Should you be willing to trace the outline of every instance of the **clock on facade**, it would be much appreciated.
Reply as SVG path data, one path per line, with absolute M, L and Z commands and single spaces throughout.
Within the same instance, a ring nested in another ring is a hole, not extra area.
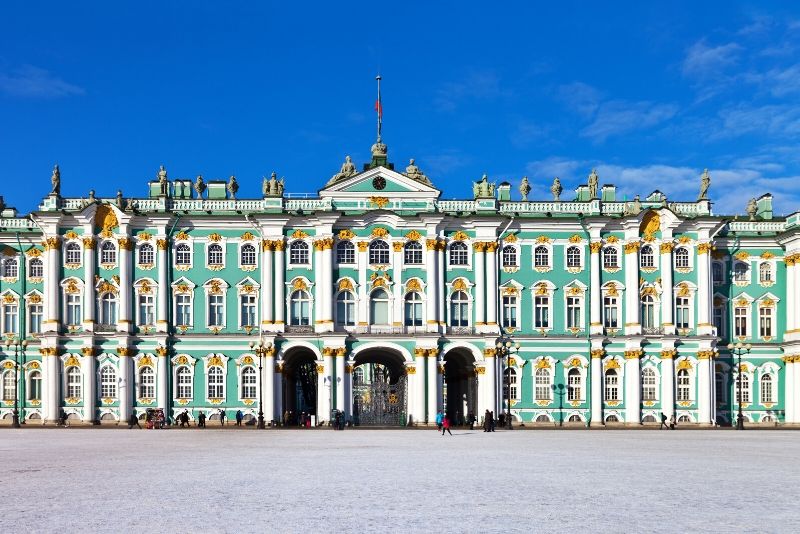
M 378 190 L 383 190 L 386 186 L 386 181 L 384 177 L 378 176 L 373 179 L 372 183 L 374 188 Z

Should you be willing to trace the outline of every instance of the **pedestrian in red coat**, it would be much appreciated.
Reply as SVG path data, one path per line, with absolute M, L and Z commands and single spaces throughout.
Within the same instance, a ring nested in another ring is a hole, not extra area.
M 445 431 L 451 435 L 452 437 L 452 433 L 450 430 L 450 422 L 449 418 L 446 414 L 443 418 L 442 425 L 442 435 L 444 435 Z

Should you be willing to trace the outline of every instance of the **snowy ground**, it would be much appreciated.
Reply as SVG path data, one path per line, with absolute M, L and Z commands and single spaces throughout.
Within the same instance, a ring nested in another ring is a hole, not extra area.
M 800 434 L 790 431 L 523 431 L 487 433 L 459 430 L 444 438 L 432 430 L 271 430 L 205 430 L 131 431 L 116 429 L 1 429 L 0 434 L 2 501 L 0 532 L 336 532 L 615 531 L 799 532 L 797 500 L 800 483 Z

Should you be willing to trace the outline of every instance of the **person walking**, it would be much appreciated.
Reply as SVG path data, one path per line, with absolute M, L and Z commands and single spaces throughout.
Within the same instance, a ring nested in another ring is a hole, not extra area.
M 667 417 L 662 411 L 660 415 L 661 420 L 660 429 L 669 429 L 667 422 Z
M 185 409 L 178 417 L 180 425 L 179 423 L 180 428 L 184 428 L 189 425 L 188 424 L 188 410 Z
M 243 418 L 243 414 L 241 410 L 237 410 L 236 415 L 235 413 L 236 422 L 236 426 L 241 426 Z
M 442 425 L 442 435 L 444 435 L 445 431 L 452 436 L 452 433 L 450 429 L 450 420 L 448 416 L 446 415 L 443 416 Z
M 221 408 L 219 410 L 219 414 L 220 422 L 221 426 L 224 426 L 225 422 L 225 416 L 226 418 L 225 410 Z
M 669 423 L 669 428 L 672 430 L 674 430 L 676 426 L 676 421 L 675 414 L 673 413 L 670 418 Z
M 204 413 L 205 412 L 200 412 L 198 418 L 198 427 L 201 428 L 205 428 L 206 424 L 206 417 Z
M 485 432 L 489 432 L 490 430 L 490 421 L 489 423 L 490 416 L 490 412 L 487 408 L 484 416 L 483 427 L 483 431 Z
M 139 421 L 135 414 L 136 413 L 132 413 L 129 418 L 128 423 L 128 429 L 132 429 L 135 424 L 140 430 L 142 428 L 139 423 Z
M 468 411 L 468 422 L 470 430 L 474 430 L 475 419 L 476 419 L 474 414 L 470 411 L 469 413 Z
M 490 432 L 495 432 L 495 428 L 496 426 L 495 422 L 494 413 L 493 411 L 490 411 L 489 419 L 490 423 Z
M 435 423 L 436 421 L 437 430 L 442 430 L 443 420 L 444 415 L 443 415 L 442 411 L 437 412 Z

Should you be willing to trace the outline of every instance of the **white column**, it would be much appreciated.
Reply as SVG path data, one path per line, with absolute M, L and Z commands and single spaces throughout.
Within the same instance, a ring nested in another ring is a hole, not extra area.
M 170 267 L 167 260 L 167 253 L 168 241 L 164 238 L 158 238 L 156 243 L 157 247 L 157 263 L 158 275 L 157 304 L 156 332 L 161 333 L 167 333 L 169 324 L 168 309 L 168 299 L 170 298 L 171 290 L 168 283 L 168 270 Z M 166 406 L 162 406 L 165 410 L 166 415 Z
M 156 399 L 158 407 L 164 410 L 165 415 L 169 414 L 168 396 L 170 377 L 167 352 L 166 350 L 161 350 L 159 354 L 157 350 L 157 382 Z M 159 295 L 164 292 L 163 288 L 159 293 Z
M 275 347 L 270 347 L 267 351 L 263 359 L 262 368 L 262 376 L 261 378 L 264 389 L 262 393 L 262 397 L 264 404 L 262 408 L 265 420 L 265 424 L 269 424 L 271 420 L 280 420 L 282 415 L 276 415 L 275 404 Z
M 130 416 L 132 411 L 132 391 L 134 386 L 131 371 L 131 358 L 126 355 L 120 355 L 119 362 L 119 385 L 118 389 L 120 417 L 120 423 L 126 423 Z
M 358 326 L 362 327 L 366 327 L 368 323 L 369 302 L 368 293 L 367 266 L 367 251 L 368 243 L 364 241 L 357 242 L 358 250 L 357 255 L 358 277 L 358 303 L 357 308 Z
M 638 242 L 631 242 L 626 244 L 624 257 L 624 276 L 626 288 L 625 295 L 625 330 L 626 335 L 641 335 L 641 325 L 639 322 L 639 308 L 640 304 L 639 287 L 638 246 Z
M 498 329 L 497 305 L 499 297 L 498 288 L 497 251 L 497 242 L 487 242 L 485 256 L 486 264 L 485 274 L 486 308 L 486 323 L 489 332 L 496 332 Z M 496 405 L 496 394 L 492 406 Z
M 313 299 L 314 304 L 313 323 L 315 332 L 319 332 L 323 331 L 324 323 L 324 267 L 322 257 L 323 240 L 320 239 L 313 242 L 314 256 L 313 264 L 315 284 Z
M 701 349 L 698 353 L 699 364 L 698 362 L 697 377 L 698 385 L 697 389 L 698 395 L 698 423 L 702 425 L 709 425 L 711 422 L 711 404 L 712 400 L 711 395 L 711 370 L 712 360 L 711 351 Z
M 641 383 L 640 364 L 639 359 L 641 355 L 641 349 L 628 349 L 625 355 L 625 392 L 626 424 L 641 424 Z
M 791 384 L 793 400 L 793 423 L 800 423 L 800 356 L 794 355 L 794 363 L 791 364 L 792 373 Z
M 594 242 L 590 244 L 590 311 L 590 334 L 603 334 L 603 327 L 601 317 L 602 300 L 601 293 L 601 272 L 600 253 L 602 246 L 602 242 Z M 594 420 L 594 407 L 593 409 L 592 422 L 602 423 L 602 419 Z M 602 415 L 598 410 L 598 418 Z M 593 395 L 593 404 L 594 402 L 594 393 Z
M 393 286 L 393 312 L 392 314 L 394 327 L 402 327 L 404 323 L 403 310 L 404 301 L 402 260 L 403 260 L 403 245 L 400 241 L 392 243 L 393 249 L 392 264 Z
M 437 359 L 435 355 L 431 356 L 429 352 L 426 359 L 426 375 L 427 395 L 428 401 L 427 403 L 426 418 L 429 424 L 434 424 L 437 413 L 439 409 L 437 396 L 438 390 L 437 382 L 439 379 L 437 367 Z
M 603 415 L 603 385 L 602 362 L 603 353 L 602 349 L 592 350 L 591 359 L 591 407 L 590 424 L 599 426 L 604 424 Z
M 274 381 L 273 379 L 274 393 L 273 397 L 274 403 L 274 411 L 276 419 L 282 423 L 283 423 L 283 415 L 284 411 L 283 402 L 283 364 L 276 361 L 274 369 Z
M 675 404 L 674 399 L 675 391 L 675 387 L 674 383 L 675 379 L 674 360 L 677 352 L 673 349 L 666 349 L 661 351 L 661 367 L 660 371 L 661 377 L 661 410 L 668 419 L 672 417 L 675 413 Z
M 261 278 L 261 331 L 269 330 L 274 321 L 273 308 L 275 304 L 273 297 L 273 254 L 274 246 L 271 241 L 265 240 L 261 244 L 262 251 Z
M 61 386 L 61 372 L 62 364 L 54 349 L 50 348 L 43 358 L 44 376 L 43 376 L 46 395 L 45 414 L 45 422 L 54 423 L 60 418 L 60 409 L 62 405 Z
M 437 307 L 437 287 L 438 279 L 436 271 L 437 267 L 436 249 L 437 243 L 436 239 L 427 239 L 426 244 L 426 315 L 427 319 L 426 324 L 426 332 L 435 332 L 438 330 Z
M 131 331 L 131 296 L 132 292 L 131 267 L 131 255 L 132 243 L 130 237 L 122 237 L 118 239 L 119 247 L 119 276 L 120 280 L 119 284 L 118 323 L 117 331 L 127 333 Z M 93 305 L 95 303 L 86 303 L 86 306 Z
M 795 372 L 794 356 L 784 356 L 783 360 L 785 363 L 784 386 L 784 394 L 783 398 L 785 407 L 785 423 L 793 423 L 795 418 L 794 411 L 794 370 Z
M 324 331 L 333 331 L 333 265 L 332 256 L 333 238 L 327 238 L 323 240 L 322 261 L 322 277 L 321 284 L 317 289 L 323 299 L 322 316 Z
M 477 424 L 480 424 L 485 415 L 485 411 L 491 408 L 487 398 L 488 396 L 488 386 L 486 376 L 486 366 L 482 367 L 476 368 L 477 378 L 477 407 L 475 415 L 477 418 Z
M 319 397 L 317 400 L 317 404 L 319 411 L 317 415 L 317 424 L 329 420 L 331 408 L 330 400 L 331 394 L 331 379 L 333 375 L 332 362 L 332 357 L 329 355 L 324 355 L 322 360 L 317 362 L 318 368 L 318 391 Z
M 285 242 L 281 239 L 273 242 L 275 247 L 274 264 L 274 295 L 275 309 L 274 318 L 275 330 L 279 332 L 283 331 L 285 325 L 284 321 L 286 305 L 285 296 L 285 272 L 284 268 L 285 254 Z
M 445 301 L 445 274 L 446 268 L 445 264 L 446 258 L 446 245 L 444 241 L 442 241 L 439 246 L 439 250 L 437 250 L 437 293 L 436 319 L 438 323 L 438 332 L 444 332 L 445 322 L 444 299 Z
M 795 281 L 796 283 L 795 272 L 797 268 L 795 265 L 796 259 L 787 257 L 785 260 L 786 268 L 786 292 L 787 298 L 784 305 L 786 310 L 786 333 L 788 334 L 794 330 L 796 322 L 796 297 L 795 299 L 796 292 Z M 787 363 L 787 372 L 788 370 L 788 361 Z
M 492 348 L 484 350 L 486 364 L 485 377 L 485 406 L 483 416 L 486 408 L 493 412 L 496 419 L 498 415 L 498 409 L 497 366 L 496 349 Z
M 85 330 L 91 332 L 94 330 L 95 310 L 95 283 L 94 285 L 96 256 L 95 254 L 96 242 L 92 237 L 83 238 L 84 252 L 84 288 L 83 325 Z
M 486 317 L 485 296 L 486 292 L 485 271 L 485 253 L 486 243 L 480 242 L 473 243 L 474 253 L 474 319 L 476 328 L 480 331 L 486 324 Z
M 415 424 L 424 424 L 426 416 L 425 401 L 425 388 L 426 360 L 424 353 L 424 349 L 415 349 L 415 358 L 416 366 L 412 375 L 414 377 L 413 384 L 409 384 L 409 388 L 412 394 L 415 398 L 413 417 Z
M 336 374 L 335 382 L 336 386 L 336 408 L 342 412 L 346 412 L 345 392 L 346 388 L 345 369 L 346 350 L 343 348 L 336 350 L 335 358 Z
M 697 253 L 696 257 L 697 265 L 697 335 L 711 335 L 712 331 L 712 326 L 710 316 L 710 312 L 712 305 L 712 294 L 711 290 L 712 284 L 710 273 L 709 257 L 710 243 L 700 243 L 697 248 Z M 709 418 L 701 422 L 705 424 L 710 423 L 710 411 Z
M 97 421 L 96 410 L 97 404 L 96 400 L 97 394 L 96 390 L 97 386 L 96 365 L 96 361 L 92 352 L 90 355 L 81 357 L 81 367 L 84 384 L 84 394 L 83 398 L 84 412 L 83 422 L 92 424 Z
M 352 390 L 352 374 L 353 368 L 351 363 L 344 358 L 342 358 L 344 362 L 343 389 L 344 393 L 344 401 L 343 410 L 345 414 L 345 418 L 349 421 L 352 416 L 352 401 L 353 397 Z
M 674 296 L 673 293 L 673 271 L 672 254 L 673 244 L 670 242 L 661 243 L 661 270 L 662 283 L 661 306 L 661 323 L 664 330 L 664 334 L 671 335 L 675 334 L 675 327 L 673 317 Z M 671 406 L 670 410 L 674 410 Z
M 44 307 L 46 314 L 46 319 L 43 325 L 43 332 L 58 332 L 60 327 L 61 317 L 61 303 L 59 286 L 61 257 L 60 238 L 56 237 L 51 237 L 46 240 L 45 248 L 46 274 L 44 281 L 44 290 L 45 294 Z M 55 418 L 59 414 L 55 412 Z

